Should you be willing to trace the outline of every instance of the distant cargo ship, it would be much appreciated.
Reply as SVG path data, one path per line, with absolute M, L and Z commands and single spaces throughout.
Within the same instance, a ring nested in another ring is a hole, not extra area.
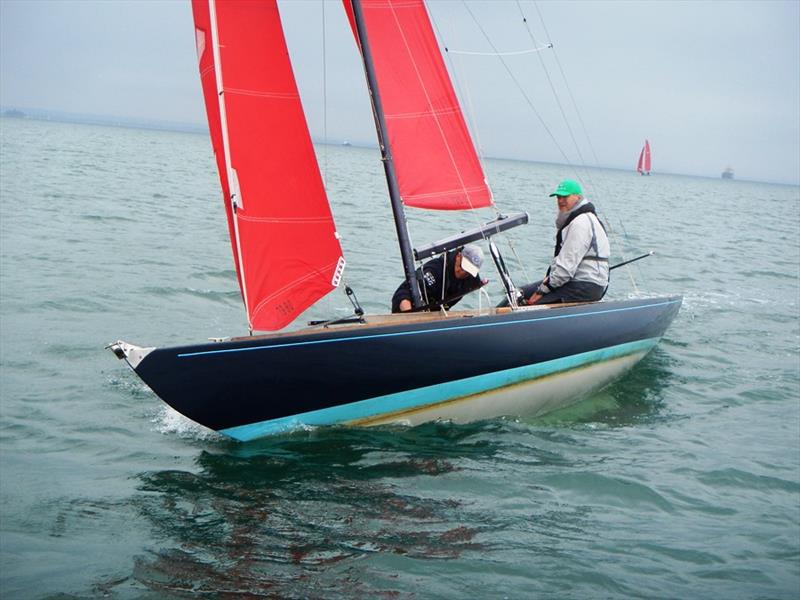
M 734 177 L 734 172 L 732 168 L 728 167 L 722 172 L 721 177 L 724 179 L 733 179 Z

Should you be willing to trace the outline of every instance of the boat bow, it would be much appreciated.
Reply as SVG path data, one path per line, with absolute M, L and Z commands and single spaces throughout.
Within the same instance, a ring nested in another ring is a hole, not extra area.
M 157 348 L 153 347 L 141 347 L 119 340 L 105 347 L 112 351 L 119 359 L 123 359 L 128 363 L 131 368 L 135 370 L 144 358 Z

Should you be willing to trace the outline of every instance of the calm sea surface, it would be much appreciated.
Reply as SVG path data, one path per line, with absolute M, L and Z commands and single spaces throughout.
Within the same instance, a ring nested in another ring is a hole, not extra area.
M 173 413 L 103 346 L 119 338 L 143 345 L 183 344 L 246 331 L 209 142 L 206 136 L 10 119 L 0 119 L 0 592 L 3 599 L 102 598 L 797 598 L 800 591 L 800 192 L 798 187 L 594 169 L 589 172 L 590 191 L 612 224 L 614 261 L 655 250 L 629 272 L 615 271 L 610 297 L 678 293 L 686 298 L 680 314 L 658 347 L 625 378 L 573 408 L 536 420 L 499 419 L 462 426 L 439 423 L 412 428 L 322 429 L 246 444 L 230 442 Z M 377 151 L 348 147 L 318 148 L 348 262 L 346 278 L 368 312 L 384 312 L 402 275 Z M 554 203 L 545 196 L 559 179 L 575 174 L 563 166 L 489 160 L 486 168 L 502 211 L 528 210 L 533 220 L 503 247 L 520 283 L 541 275 L 552 250 Z M 410 213 L 412 236 L 418 246 L 492 216 Z M 335 292 L 301 319 L 345 316 L 350 310 L 344 292 Z M 496 275 L 490 275 L 492 302 L 501 299 Z M 478 295 L 463 304 L 478 306 Z

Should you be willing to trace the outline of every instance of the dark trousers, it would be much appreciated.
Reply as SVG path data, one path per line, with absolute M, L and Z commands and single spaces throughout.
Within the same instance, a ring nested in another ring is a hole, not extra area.
M 535 304 L 549 304 L 575 302 L 599 301 L 604 295 L 607 288 L 590 282 L 575 281 L 571 281 L 540 298 Z M 523 296 L 526 300 L 531 297 L 541 284 L 542 280 L 521 287 Z M 499 307 L 508 306 L 508 300 L 505 299 L 497 305 Z

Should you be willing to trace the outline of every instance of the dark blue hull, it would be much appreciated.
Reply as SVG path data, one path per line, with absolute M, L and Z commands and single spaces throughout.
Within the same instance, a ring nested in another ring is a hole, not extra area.
M 242 440 L 305 425 L 369 422 L 391 415 L 420 410 L 470 396 L 637 353 L 643 356 L 661 337 L 679 310 L 681 297 L 664 297 L 509 312 L 504 314 L 427 318 L 420 321 L 399 319 L 383 325 L 358 325 L 340 329 L 308 330 L 296 333 L 152 350 L 134 368 L 138 375 L 171 407 L 198 423 Z

